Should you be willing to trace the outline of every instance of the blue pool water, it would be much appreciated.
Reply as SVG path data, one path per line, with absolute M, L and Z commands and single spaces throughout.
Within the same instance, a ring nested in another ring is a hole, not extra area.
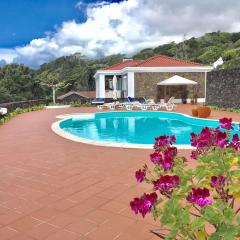
M 104 142 L 124 143 L 135 144 L 153 144 L 155 136 L 166 135 L 175 135 L 177 139 L 176 144 L 190 144 L 190 133 L 193 132 L 198 133 L 206 126 L 213 128 L 217 127 L 219 125 L 217 121 L 202 119 L 192 118 L 182 114 L 166 112 L 108 112 L 106 113 L 101 113 L 82 115 L 77 115 L 70 119 L 65 120 L 60 123 L 60 128 L 65 131 L 73 135 L 86 139 Z M 237 125 L 235 125 L 233 133 L 237 133 Z

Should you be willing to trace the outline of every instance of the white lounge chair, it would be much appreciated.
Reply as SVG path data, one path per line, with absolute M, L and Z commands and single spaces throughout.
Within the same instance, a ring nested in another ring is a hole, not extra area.
M 7 108 L 4 108 L 0 107 L 0 114 L 1 116 L 6 115 L 8 111 Z
M 105 103 L 101 105 L 96 106 L 99 107 L 97 108 L 101 110 L 105 108 L 107 109 L 114 110 L 117 108 L 115 107 L 122 107 L 122 103 L 121 103 L 117 101 L 116 102 L 106 103 Z
M 168 101 L 169 102 L 163 103 L 162 102 L 161 107 L 165 107 L 167 111 L 172 111 L 175 106 L 176 106 L 173 101 L 174 101 L 175 97 L 171 97 Z
M 130 102 L 128 98 L 128 103 L 125 103 L 126 109 L 129 110 L 133 110 L 134 107 L 140 108 L 141 110 L 145 111 L 149 109 L 150 108 L 154 109 L 152 110 L 157 110 L 161 107 L 159 103 L 155 103 L 153 99 L 147 99 L 143 98 L 145 102 L 143 103 L 142 103 L 138 101 L 133 101 L 132 99 Z
M 154 99 L 149 99 L 143 98 L 145 102 L 146 103 L 142 104 L 142 110 L 147 110 L 149 108 L 153 108 L 151 109 L 155 111 L 162 107 L 162 104 L 160 103 L 155 103 Z

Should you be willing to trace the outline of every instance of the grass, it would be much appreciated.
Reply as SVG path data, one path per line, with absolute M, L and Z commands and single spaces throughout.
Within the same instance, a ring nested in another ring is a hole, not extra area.
M 229 112 L 240 113 L 240 109 L 234 108 L 223 108 L 211 105 L 207 106 L 214 110 L 225 111 Z

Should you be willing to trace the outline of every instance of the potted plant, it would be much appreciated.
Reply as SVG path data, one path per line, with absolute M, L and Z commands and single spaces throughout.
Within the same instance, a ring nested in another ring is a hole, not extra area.
M 198 108 L 196 107 L 195 106 L 192 110 L 192 116 L 197 117 L 198 117 Z
M 211 108 L 207 106 L 199 106 L 197 109 L 199 119 L 200 118 L 206 118 L 210 116 L 211 112 Z

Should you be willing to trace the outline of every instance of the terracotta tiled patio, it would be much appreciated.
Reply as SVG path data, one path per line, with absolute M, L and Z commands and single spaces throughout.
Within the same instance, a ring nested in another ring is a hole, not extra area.
M 0 127 L 0 177 L 0 239 L 23 240 L 130 240 L 158 239 L 149 231 L 157 228 L 157 224 L 148 216 L 143 220 L 139 217 L 134 215 L 129 208 L 129 200 L 147 190 L 147 186 L 135 183 L 134 174 L 135 170 L 139 168 L 148 160 L 149 150 L 110 148 L 99 147 L 72 142 L 58 136 L 51 131 L 51 125 L 56 119 L 56 115 L 77 112 L 94 112 L 97 108 L 72 108 L 68 109 L 46 110 L 19 115 L 6 124 Z M 217 118 L 225 116 L 233 117 L 235 121 L 240 121 L 240 114 L 213 111 L 212 117 Z M 191 105 L 177 107 L 178 111 L 190 114 Z M 181 151 L 185 156 L 187 151 Z

